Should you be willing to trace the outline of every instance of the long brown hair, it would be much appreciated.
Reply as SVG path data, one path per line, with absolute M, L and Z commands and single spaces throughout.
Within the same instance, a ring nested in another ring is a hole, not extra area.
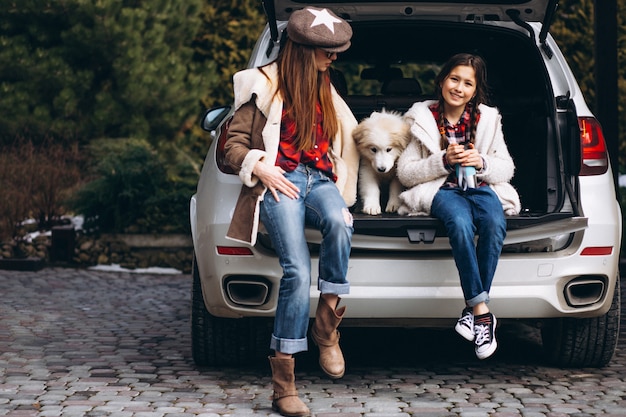
M 439 102 L 438 106 L 439 120 L 437 121 L 441 137 L 441 149 L 446 149 L 448 142 L 444 126 L 444 103 L 441 86 L 444 81 L 457 66 L 469 66 L 473 68 L 475 72 L 476 88 L 475 94 L 468 104 L 471 110 L 470 119 L 470 143 L 475 143 L 476 128 L 479 111 L 478 106 L 488 102 L 488 93 L 486 69 L 486 65 L 484 61 L 480 56 L 466 53 L 461 53 L 453 56 L 446 62 L 435 79 L 435 91 Z
M 315 63 L 315 48 L 295 43 L 287 39 L 276 60 L 278 67 L 278 92 L 284 100 L 284 110 L 295 122 L 295 128 L 296 136 L 294 140 L 298 150 L 307 150 L 312 149 L 315 143 L 315 110 L 317 102 L 320 101 L 323 120 L 323 133 L 332 141 L 338 131 L 338 124 L 335 109 L 332 101 L 329 71 L 319 72 Z

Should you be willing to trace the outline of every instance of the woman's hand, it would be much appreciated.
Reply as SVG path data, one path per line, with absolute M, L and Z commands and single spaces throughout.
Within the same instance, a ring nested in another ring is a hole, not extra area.
M 266 164 L 259 160 L 254 167 L 253 172 L 270 191 L 276 201 L 280 201 L 278 194 L 280 192 L 292 199 L 297 199 L 300 190 L 290 181 L 284 176 L 285 171 L 278 166 L 271 166 Z
M 475 148 L 473 144 L 469 144 L 469 149 L 465 149 L 463 145 L 457 144 L 449 144 L 446 150 L 446 159 L 450 165 L 460 164 L 462 166 L 472 166 L 480 171 L 483 167 L 483 159 Z

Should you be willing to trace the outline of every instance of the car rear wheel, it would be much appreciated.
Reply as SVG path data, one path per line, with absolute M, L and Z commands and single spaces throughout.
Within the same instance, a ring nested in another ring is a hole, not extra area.
M 602 367 L 608 364 L 612 357 L 617 345 L 619 332 L 621 304 L 620 298 L 620 281 L 618 276 L 610 310 L 600 317 L 579 319 L 573 318 L 562 318 L 545 320 L 542 330 L 542 338 L 544 351 L 550 363 L 563 367 Z
M 192 270 L 192 287 L 191 324 L 192 350 L 192 356 L 196 365 L 209 367 L 220 366 L 240 366 L 266 362 L 269 349 L 269 342 L 272 330 L 272 320 L 268 318 L 243 318 L 235 319 L 215 317 L 207 311 L 204 301 L 199 273 L 196 260 L 194 255 Z

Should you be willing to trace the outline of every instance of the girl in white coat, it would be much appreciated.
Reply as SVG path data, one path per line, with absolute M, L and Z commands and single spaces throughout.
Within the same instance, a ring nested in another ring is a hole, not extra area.
M 398 161 L 398 178 L 408 189 L 401 196 L 402 204 L 398 213 L 412 215 L 431 215 L 441 220 L 446 227 L 465 300 L 465 306 L 455 327 L 459 334 L 474 344 L 477 357 L 484 360 L 496 351 L 496 318 L 488 309 L 489 292 L 506 233 L 505 214 L 517 214 L 520 209 L 519 195 L 509 183 L 514 174 L 514 164 L 504 141 L 500 115 L 497 109 L 485 105 L 487 91 L 485 62 L 478 56 L 467 54 L 456 54 L 445 64 L 435 80 L 438 100 L 415 103 L 405 115 L 409 120 L 414 138 Z M 479 237 L 477 245 L 473 241 L 477 233 Z

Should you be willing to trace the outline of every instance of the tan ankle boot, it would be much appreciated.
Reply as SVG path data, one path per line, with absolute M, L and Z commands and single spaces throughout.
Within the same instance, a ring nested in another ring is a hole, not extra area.
M 273 397 L 272 408 L 283 416 L 292 417 L 299 417 L 310 416 L 310 409 L 300 400 L 295 384 L 295 358 L 284 358 L 269 357 L 271 369 L 272 369 Z
M 320 354 L 319 361 L 321 368 L 330 378 L 335 379 L 343 377 L 345 370 L 345 363 L 343 355 L 339 345 L 340 334 L 337 330 L 345 312 L 345 306 L 338 309 L 331 308 L 324 299 L 320 296 L 316 312 L 315 321 L 311 333 L 314 342 L 318 345 Z

